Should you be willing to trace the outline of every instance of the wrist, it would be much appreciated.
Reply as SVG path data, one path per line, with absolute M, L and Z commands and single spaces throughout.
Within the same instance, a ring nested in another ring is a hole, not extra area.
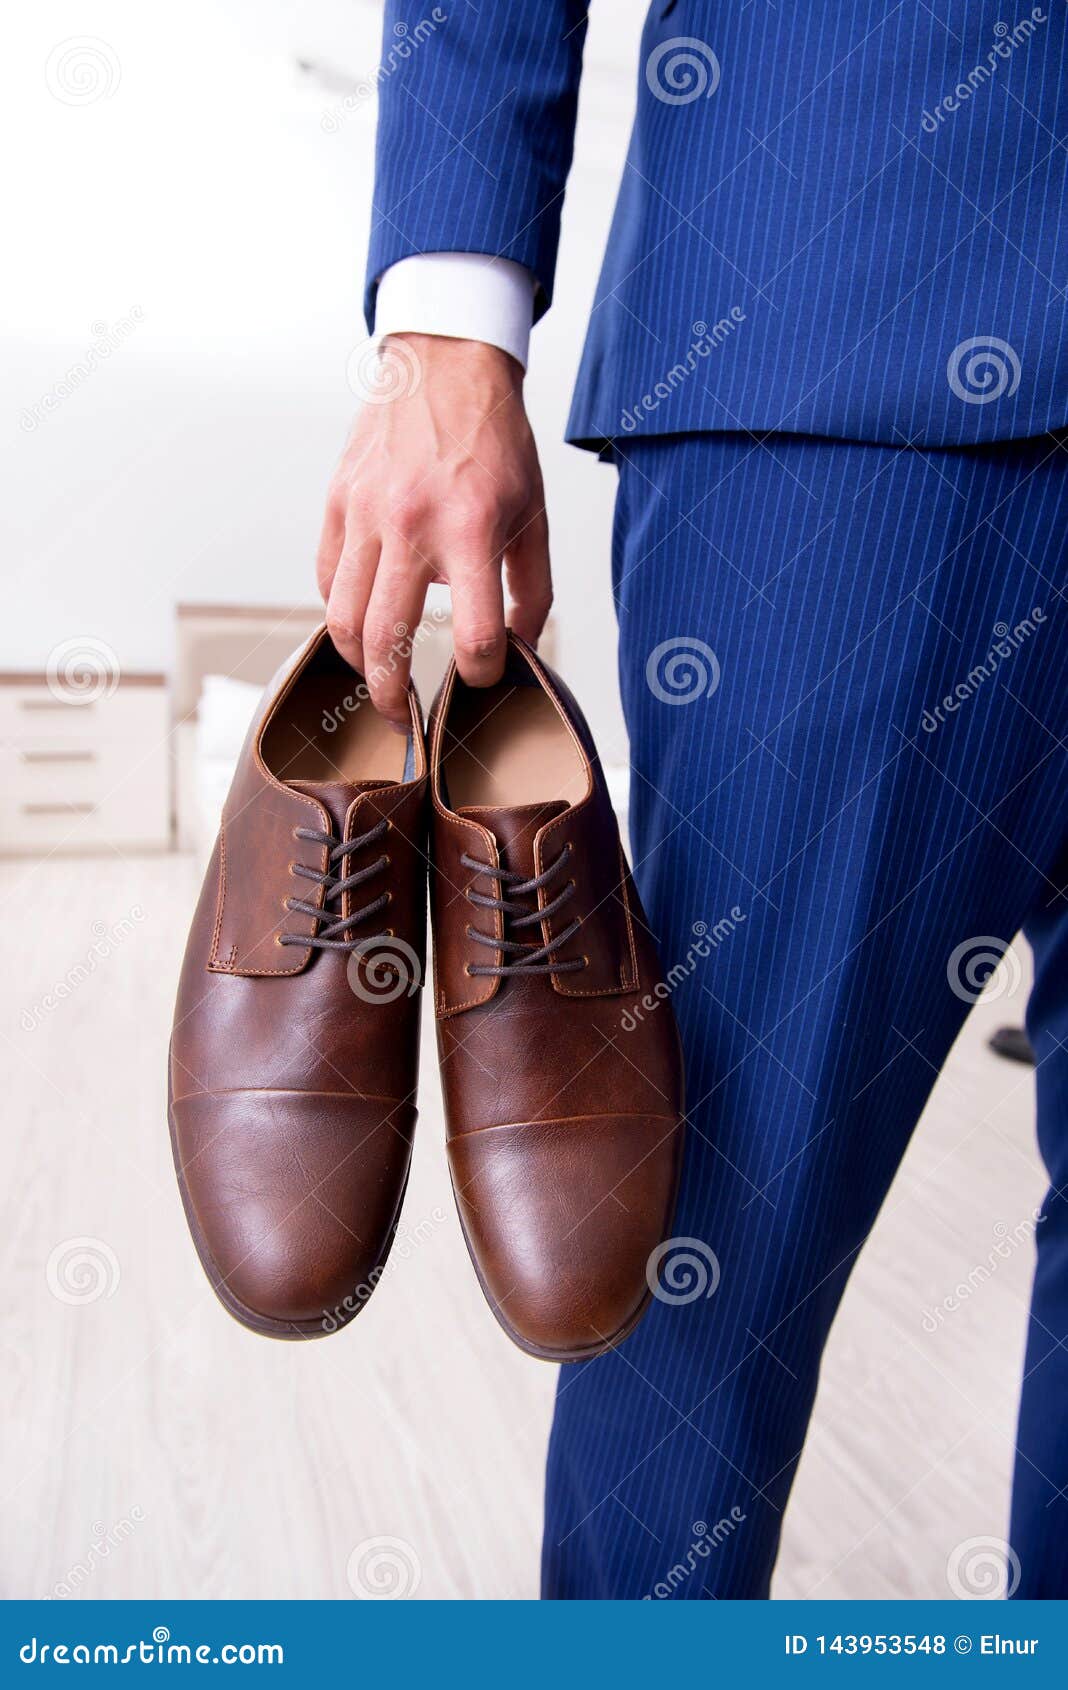
M 503 349 L 484 341 L 453 336 L 412 331 L 391 331 L 382 337 L 383 348 L 394 342 L 402 342 L 418 360 L 424 374 L 438 370 L 464 370 L 506 382 L 512 389 L 522 389 L 525 372 L 522 364 Z

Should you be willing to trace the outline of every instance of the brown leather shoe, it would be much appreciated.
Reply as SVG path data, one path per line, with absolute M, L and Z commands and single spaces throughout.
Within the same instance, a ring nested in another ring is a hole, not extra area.
M 170 1124 L 176 1171 L 192 1235 L 209 1279 L 228 1312 L 257 1332 L 284 1338 L 313 1337 L 337 1329 L 358 1313 L 376 1283 L 393 1239 L 407 1177 L 415 1118 L 420 993 L 425 953 L 426 759 L 420 708 L 413 690 L 408 740 L 385 725 L 323 627 L 277 675 L 266 693 L 241 755 L 191 930 L 179 990 L 171 1048 Z
M 632 1330 L 649 1302 L 648 1258 L 671 1228 L 683 1136 L 681 1048 L 669 1003 L 637 1018 L 626 1013 L 662 979 L 656 954 L 630 874 L 590 733 L 570 693 L 521 640 L 510 635 L 506 674 L 493 689 L 469 689 L 451 665 L 432 711 L 430 733 L 433 848 L 431 891 L 437 1022 L 451 1173 L 462 1225 L 480 1282 L 497 1320 L 527 1353 L 555 1361 L 582 1360 L 613 1346 Z

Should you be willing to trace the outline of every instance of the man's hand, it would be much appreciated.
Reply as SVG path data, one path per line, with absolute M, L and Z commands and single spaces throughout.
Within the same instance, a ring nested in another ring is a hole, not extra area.
M 419 379 L 391 401 L 363 406 L 331 483 L 316 572 L 334 645 L 365 676 L 376 708 L 404 732 L 409 720 L 405 696 L 411 647 L 431 581 L 447 581 L 451 590 L 455 652 L 460 675 L 471 685 L 490 685 L 501 677 L 505 652 L 505 619 L 501 572 L 504 565 L 513 606 L 509 620 L 516 632 L 533 644 L 541 632 L 552 600 L 547 528 L 540 465 L 522 399 L 522 369 L 508 354 L 481 342 L 415 334 L 386 337 L 386 356 L 391 344 Z

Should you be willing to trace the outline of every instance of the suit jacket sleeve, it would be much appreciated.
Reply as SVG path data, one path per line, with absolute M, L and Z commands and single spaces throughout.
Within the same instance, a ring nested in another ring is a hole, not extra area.
M 374 194 L 365 302 L 368 328 L 373 333 L 377 280 L 391 264 L 417 253 L 458 251 L 503 256 L 527 267 L 537 279 L 534 320 L 544 313 L 551 299 L 564 189 L 570 163 L 589 0 L 485 0 L 477 7 L 462 4 L 429 6 L 417 26 L 404 21 L 400 0 L 386 0 L 383 55 L 376 77 L 379 101 Z

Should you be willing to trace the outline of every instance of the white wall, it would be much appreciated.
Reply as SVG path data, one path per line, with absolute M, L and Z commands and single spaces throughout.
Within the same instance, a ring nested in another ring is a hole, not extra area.
M 12 13 L 0 83 L 8 174 L 3 217 L 21 264 L 8 272 L 3 337 L 14 411 L 3 448 L 0 532 L 11 614 L 0 620 L 0 667 L 40 667 L 57 641 L 84 634 L 107 640 L 127 669 L 169 665 L 172 607 L 177 600 L 284 602 L 313 598 L 312 566 L 326 479 L 345 434 L 353 402 L 344 377 L 347 355 L 364 334 L 360 308 L 375 112 L 369 100 L 331 133 L 321 123 L 349 79 L 368 74 L 379 61 L 380 6 L 370 0 L 318 0 L 298 6 L 274 0 L 193 0 L 178 13 L 139 0 L 97 0 L 92 7 L 61 3 Z M 608 546 L 614 472 L 561 443 L 567 404 L 621 164 L 632 107 L 641 0 L 594 4 L 577 152 L 566 208 L 556 307 L 536 332 L 529 398 L 548 484 L 563 662 L 611 756 L 620 752 Z M 49 411 L 47 397 L 100 336 L 135 312 L 140 314 L 117 348 Z M 55 58 L 58 43 L 89 34 L 100 44 L 83 55 L 88 77 L 113 91 L 88 103 L 71 102 L 72 62 Z M 326 66 L 339 80 L 336 92 L 296 68 L 297 57 Z

